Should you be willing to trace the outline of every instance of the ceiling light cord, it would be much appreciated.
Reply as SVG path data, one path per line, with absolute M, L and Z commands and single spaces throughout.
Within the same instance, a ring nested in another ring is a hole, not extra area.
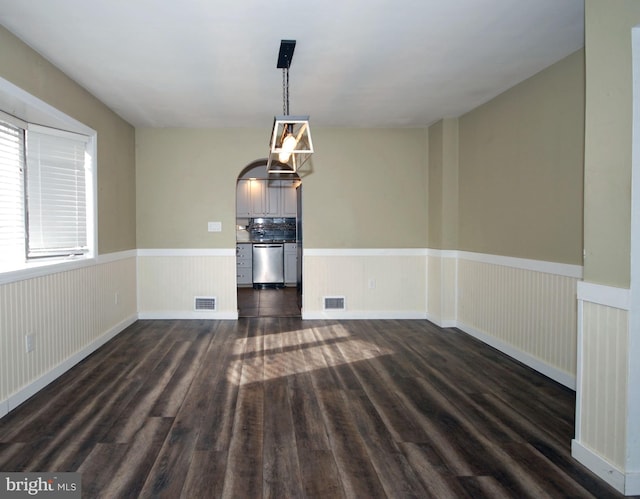
M 284 67 L 283 70 L 283 115 L 289 115 L 289 67 Z

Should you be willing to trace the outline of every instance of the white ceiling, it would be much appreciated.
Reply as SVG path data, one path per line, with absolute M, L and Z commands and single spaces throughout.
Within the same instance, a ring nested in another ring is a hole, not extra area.
M 461 115 L 584 46 L 584 0 L 266 0 L 0 0 L 0 23 L 136 127 L 271 127 L 274 114 L 282 114 L 282 70 L 275 68 L 281 38 L 298 40 L 290 70 L 290 114 L 310 114 L 312 126 L 399 127 L 426 126 L 441 118 Z

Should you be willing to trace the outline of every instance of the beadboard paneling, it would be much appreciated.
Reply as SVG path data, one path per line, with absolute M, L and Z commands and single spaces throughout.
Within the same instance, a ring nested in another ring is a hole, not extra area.
M 428 288 L 427 299 L 427 303 L 428 319 L 442 327 L 451 327 L 456 325 L 457 313 L 457 257 L 455 252 L 432 251 L 427 257 L 427 271 L 428 275 L 427 284 Z
M 576 289 L 577 278 L 568 276 L 466 259 L 462 257 L 458 261 L 457 321 L 460 328 L 468 332 L 472 332 L 510 354 L 549 375 L 569 386 L 575 387 L 576 362 L 577 314 Z M 544 366 L 549 366 L 551 372 L 544 372 Z
M 138 265 L 138 309 L 140 318 L 208 318 L 231 319 L 237 318 L 236 261 L 235 256 L 221 255 L 176 254 L 169 256 L 139 256 Z M 194 310 L 194 297 L 216 297 L 216 312 Z
M 136 256 L 120 259 L 111 259 L 107 262 L 72 270 L 14 282 L 0 286 L 0 387 L 0 416 L 15 405 L 23 400 L 15 394 L 37 381 L 46 384 L 47 375 L 76 355 L 125 323 L 133 321 L 136 316 Z M 26 334 L 33 335 L 35 349 L 26 353 L 25 338 Z
M 409 251 L 401 250 L 350 250 L 343 252 L 336 250 L 332 252 L 305 250 L 303 258 L 303 318 L 425 318 L 426 298 L 426 258 L 421 250 Z M 323 311 L 323 300 L 324 296 L 345 296 L 346 310 Z
M 590 449 L 621 469 L 625 469 L 625 431 L 619 430 L 625 428 L 627 400 L 628 311 L 621 309 L 584 301 L 582 307 L 582 370 L 579 415 L 579 434 L 575 436 L 581 445 Z

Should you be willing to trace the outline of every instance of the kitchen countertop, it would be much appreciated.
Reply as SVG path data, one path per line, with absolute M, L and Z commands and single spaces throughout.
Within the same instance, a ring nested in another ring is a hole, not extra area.
M 259 240 L 251 240 L 237 241 L 237 244 L 275 244 L 294 243 L 298 242 L 294 239 L 284 239 L 286 240 L 278 239 L 261 239 Z

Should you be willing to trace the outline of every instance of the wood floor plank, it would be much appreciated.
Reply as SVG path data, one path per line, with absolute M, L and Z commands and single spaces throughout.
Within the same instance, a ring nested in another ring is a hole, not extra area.
M 263 346 L 265 354 L 264 359 L 265 380 L 264 387 L 264 429 L 263 452 L 263 497 L 268 498 L 295 497 L 302 497 L 303 493 L 301 476 L 298 459 L 296 442 L 287 376 L 296 370 L 294 359 L 284 347 L 290 343 L 286 341 L 278 320 L 278 329 L 271 334 L 265 334 Z
M 246 336 L 243 351 L 240 357 L 243 361 L 238 376 L 234 381 L 240 385 L 234 415 L 233 430 L 230 441 L 227 466 L 222 497 L 230 499 L 240 497 L 261 498 L 263 491 L 263 450 L 264 428 L 264 387 L 262 380 L 264 372 L 262 355 L 253 355 L 263 349 L 263 341 L 262 328 L 259 320 L 250 318 L 247 322 Z
M 295 362 L 299 365 L 299 373 L 295 376 L 289 376 L 288 383 L 294 433 L 304 495 L 309 498 L 325 498 L 329 497 L 338 499 L 345 496 L 340 480 L 339 474 L 321 411 L 314 388 L 311 373 L 317 366 L 307 364 L 302 348 L 296 350 Z M 291 336 L 292 342 L 302 347 L 315 343 L 312 330 L 299 330 L 289 327 L 288 330 L 294 332 Z
M 217 498 L 222 497 L 224 484 L 224 479 L 227 466 L 227 452 L 214 450 L 196 450 L 193 454 L 188 474 L 180 497 L 183 499 L 206 498 Z
M 371 462 L 366 446 L 357 428 L 351 412 L 348 407 L 347 401 L 359 384 L 356 378 L 348 369 L 344 369 L 341 361 L 341 354 L 332 344 L 331 340 L 336 337 L 336 332 L 332 327 L 319 331 L 315 331 L 317 341 L 324 340 L 327 346 L 323 351 L 325 366 L 324 372 L 331 373 L 335 384 L 332 389 L 320 389 L 316 386 L 318 400 L 325 422 L 343 488 L 347 497 L 386 497 L 385 491 L 374 467 Z M 311 376 L 317 376 L 317 370 Z
M 263 485 L 263 416 L 264 393 L 263 388 L 259 382 L 240 387 L 235 414 L 234 427 L 229 450 L 227 467 L 224 480 L 223 498 L 247 497 L 258 498 L 262 497 Z
M 95 498 L 136 498 L 140 496 L 140 492 L 164 442 L 173 422 L 173 418 L 148 418 L 145 423 L 127 446 L 126 451 L 121 459 L 117 464 L 115 471 L 111 471 L 108 467 L 99 468 L 99 463 L 102 456 L 97 454 L 98 466 L 90 458 L 78 470 L 82 472 L 86 469 L 95 469 L 100 473 L 94 481 L 93 477 L 85 473 L 83 477 L 90 477 L 92 483 L 87 486 L 95 492 Z M 97 485 L 105 483 L 101 490 Z M 108 445 L 119 445 L 117 444 L 104 444 Z
M 202 424 L 196 445 L 198 450 L 222 451 L 227 452 L 230 444 L 242 368 L 242 358 L 246 337 L 248 324 L 243 322 L 237 326 L 233 322 L 225 321 L 218 325 L 215 334 L 203 359 L 201 371 L 194 382 L 194 386 L 198 389 L 204 405 L 202 416 Z

